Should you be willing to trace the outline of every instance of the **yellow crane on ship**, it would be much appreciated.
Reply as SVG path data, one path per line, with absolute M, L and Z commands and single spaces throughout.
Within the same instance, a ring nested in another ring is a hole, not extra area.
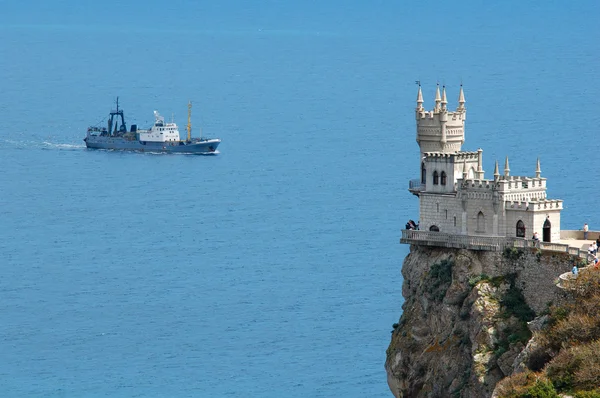
M 191 113 L 192 105 L 190 100 L 188 103 L 188 114 L 187 133 L 187 142 L 191 142 Z
M 191 136 L 191 112 L 192 106 L 191 101 L 188 101 L 188 120 L 186 130 L 187 128 L 187 142 L 189 143 L 192 141 Z M 202 130 L 200 127 L 199 133 L 200 142 L 202 139 Z

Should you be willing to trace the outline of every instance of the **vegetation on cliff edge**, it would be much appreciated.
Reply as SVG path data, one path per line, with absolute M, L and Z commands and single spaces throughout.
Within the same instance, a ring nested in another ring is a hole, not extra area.
M 573 304 L 551 308 L 547 326 L 542 332 L 536 332 L 535 338 L 539 347 L 532 351 L 527 364 L 528 370 L 505 379 L 497 385 L 498 398 L 557 397 L 561 394 L 570 394 L 576 398 L 600 398 L 600 358 L 597 354 L 600 350 L 600 271 L 581 272 L 573 290 L 569 291 L 574 295 Z

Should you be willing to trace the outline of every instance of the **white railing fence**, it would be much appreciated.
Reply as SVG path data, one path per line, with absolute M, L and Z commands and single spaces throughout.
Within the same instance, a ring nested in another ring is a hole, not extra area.
M 546 251 L 567 253 L 573 255 L 583 258 L 587 258 L 588 252 L 575 247 L 571 247 L 567 244 L 562 244 L 530 240 L 522 238 L 495 236 L 457 235 L 440 232 L 413 230 L 402 230 L 402 236 L 399 243 L 456 248 L 460 248 L 476 250 L 500 251 L 507 247 L 522 248 L 537 248 Z

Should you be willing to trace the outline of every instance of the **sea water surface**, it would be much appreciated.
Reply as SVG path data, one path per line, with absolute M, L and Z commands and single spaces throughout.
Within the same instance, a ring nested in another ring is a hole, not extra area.
M 544 8 L 514 4 L 515 15 L 498 9 L 446 5 L 418 23 L 421 9 L 384 1 L 368 6 L 270 4 L 269 12 L 228 1 L 241 7 L 186 11 L 187 2 L 173 2 L 165 14 L 144 8 L 140 23 L 128 25 L 102 19 L 99 13 L 59 3 L 52 24 L 16 6 L 11 24 L 0 25 L 1 78 L 0 177 L 0 392 L 2 396 L 95 397 L 107 396 L 270 397 L 390 397 L 383 366 L 392 326 L 401 316 L 401 264 L 409 248 L 398 244 L 400 230 L 409 218 L 418 219 L 418 199 L 407 192 L 408 179 L 418 178 L 419 164 L 414 118 L 417 79 L 422 81 L 427 109 L 432 107 L 436 81 L 446 84 L 451 108 L 456 106 L 459 83 L 464 83 L 468 113 L 465 150 L 484 149 L 484 168 L 490 177 L 494 161 L 509 156 L 512 174 L 533 175 L 538 155 L 549 187 L 548 197 L 565 199 L 562 227 L 576 229 L 587 221 L 592 229 L 600 229 L 596 203 L 597 137 L 600 130 L 597 26 L 586 15 L 600 14 L 592 1 L 572 8 L 551 4 Z M 118 95 L 128 123 L 148 127 L 155 109 L 178 123 L 183 135 L 189 99 L 193 104 L 193 133 L 222 138 L 219 155 L 203 157 L 85 150 L 82 140 L 88 125 L 103 125 Z M 134 20 L 134 6 L 124 7 L 125 19 Z M 437 19 L 462 23 L 428 24 Z M 207 25 L 193 25 L 194 14 Z M 164 18 L 161 27 L 147 22 Z

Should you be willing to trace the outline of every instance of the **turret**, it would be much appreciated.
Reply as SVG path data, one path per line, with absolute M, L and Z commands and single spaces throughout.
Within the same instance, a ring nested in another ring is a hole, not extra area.
M 440 141 L 444 148 L 447 141 L 447 129 L 446 125 L 448 120 L 447 103 L 446 95 L 445 86 L 443 86 L 443 95 L 441 101 L 441 108 L 439 111 L 439 115 L 441 131 L 441 137 Z M 440 96 L 439 95 L 439 86 L 438 84 L 437 92 L 436 96 Z M 437 102 L 437 97 L 436 98 L 436 104 Z
M 447 108 L 447 103 L 446 90 L 444 85 L 442 91 L 441 107 L 442 111 L 445 111 Z
M 423 102 L 423 97 L 420 82 L 419 84 L 417 100 L 417 105 L 416 110 L 418 113 L 424 110 L 423 106 L 424 100 Z
M 504 175 L 505 177 L 509 177 L 510 173 L 509 163 L 508 158 L 508 156 L 506 156 L 504 171 Z
M 478 154 L 478 158 L 477 175 L 477 179 L 482 180 L 484 179 L 484 172 L 482 168 L 482 154 L 483 150 L 480 148 L 477 150 Z
M 434 112 L 436 113 L 440 111 L 440 106 L 441 100 L 439 87 L 439 83 L 437 83 L 436 90 L 435 101 L 435 105 Z
M 459 95 L 457 111 L 461 111 L 465 110 L 465 100 L 462 83 L 460 86 L 460 90 Z
M 536 178 L 540 178 L 541 177 L 541 173 L 540 162 L 539 158 L 537 158 L 537 165 L 535 173 L 536 177 Z
M 494 176 L 494 180 L 496 183 L 499 179 L 500 178 L 499 169 L 498 161 L 496 159 L 495 164 Z
M 456 153 L 461 150 L 462 145 L 464 142 L 464 124 L 466 112 L 464 108 L 464 101 L 460 112 L 454 112 L 448 111 L 446 90 L 444 86 L 441 95 L 439 85 L 436 86 L 436 92 L 435 105 L 432 111 L 425 110 L 423 106 L 423 99 L 421 86 L 419 85 L 417 96 L 417 106 L 415 110 L 417 126 L 417 136 L 416 140 L 420 147 L 420 158 L 421 160 L 426 152 Z

